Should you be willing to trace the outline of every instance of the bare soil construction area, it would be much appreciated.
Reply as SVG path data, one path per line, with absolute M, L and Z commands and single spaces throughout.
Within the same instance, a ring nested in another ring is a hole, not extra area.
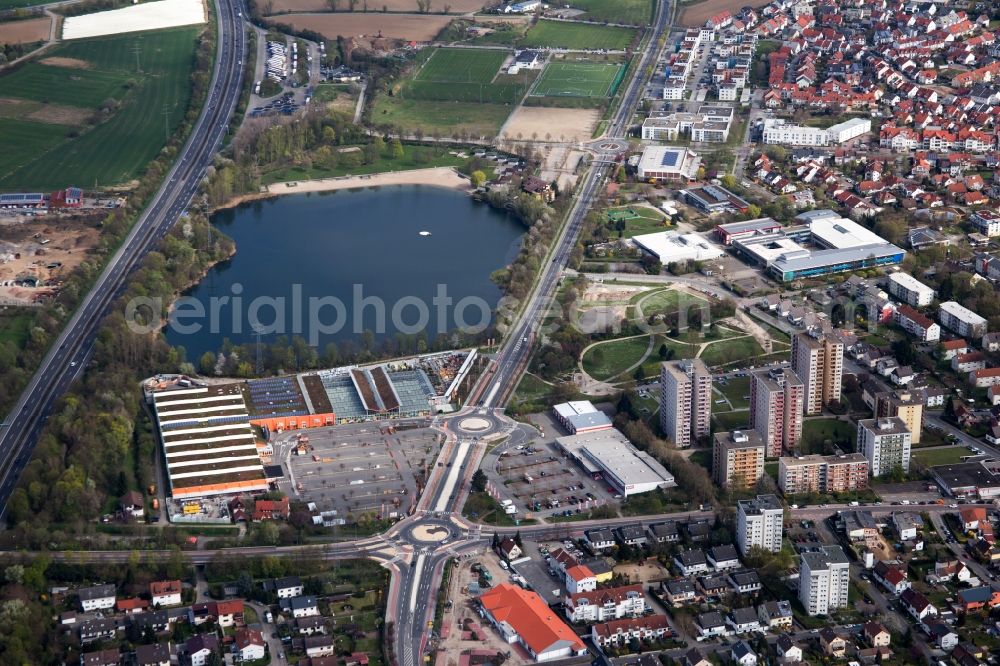
M 279 14 L 290 12 L 329 12 L 330 8 L 328 0 L 274 0 L 272 14 Z M 435 0 L 430 7 L 430 12 L 436 13 L 441 12 L 452 14 L 461 14 L 475 12 L 483 8 L 484 0 Z M 418 12 L 419 9 L 416 0 L 369 0 L 367 9 L 372 10 L 392 12 Z M 346 2 L 341 2 L 342 13 L 347 14 L 348 7 Z
M 12 44 L 38 42 L 47 40 L 50 34 L 51 18 L 46 16 L 41 18 L 7 22 L 0 23 L 0 44 Z
M 52 287 L 57 286 L 61 280 L 86 259 L 99 240 L 99 230 L 84 223 L 66 220 L 0 225 L 0 301 L 22 300 L 28 302 L 53 291 Z M 38 287 L 24 286 L 37 279 Z
M 54 56 L 45 58 L 39 61 L 43 64 L 51 66 L 68 68 L 73 69 L 89 69 L 92 65 L 87 61 L 75 58 Z
M 360 14 L 340 13 L 334 14 L 303 13 L 268 16 L 268 22 L 288 25 L 297 30 L 308 29 L 319 33 L 330 39 L 338 37 L 378 37 L 423 42 L 431 41 L 453 18 L 443 15 L 391 14 L 374 13 Z
M 770 0 L 707 0 L 691 5 L 683 9 L 678 22 L 681 26 L 694 27 L 700 27 L 710 18 L 716 14 L 726 10 L 734 12 L 745 6 L 758 7 L 766 5 Z
M 521 106 L 517 108 L 504 125 L 502 132 L 504 138 L 543 141 L 576 142 L 589 141 L 600 116 L 600 111 L 596 109 L 577 109 Z

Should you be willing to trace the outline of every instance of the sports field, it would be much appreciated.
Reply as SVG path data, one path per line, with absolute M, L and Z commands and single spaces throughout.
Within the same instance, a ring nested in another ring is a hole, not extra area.
M 78 108 L 82 114 L 93 115 L 96 123 L 70 121 L 72 114 L 50 114 L 50 123 L 3 120 L 0 124 L 0 146 L 14 146 L 14 150 L 0 150 L 0 188 L 49 190 L 73 184 L 83 186 L 119 184 L 134 179 L 165 143 L 167 134 L 175 131 L 187 110 L 190 93 L 190 78 L 199 28 L 182 28 L 67 42 L 46 53 L 48 63 L 61 63 L 67 66 L 31 62 L 0 78 L 0 89 L 4 98 Z M 118 103 L 110 113 L 102 113 L 99 109 L 109 99 Z
M 523 47 L 544 47 L 574 50 L 624 50 L 631 42 L 635 35 L 635 30 L 629 28 L 574 22 L 539 20 L 527 33 L 519 45 Z
M 566 63 L 554 62 L 548 64 L 543 70 L 532 90 L 532 95 L 539 96 L 608 97 L 612 92 L 612 88 L 616 83 L 624 65 L 605 63 L 584 63 L 578 62 Z
M 418 81 L 441 82 L 490 83 L 497 74 L 508 54 L 506 51 L 493 49 L 459 49 L 439 48 L 433 53 L 414 78 Z
M 515 104 L 522 98 L 533 80 L 535 72 L 525 71 L 517 75 L 497 74 L 508 54 L 506 51 L 485 49 L 441 49 L 436 50 L 411 80 L 402 85 L 397 94 L 404 99 L 432 101 L 446 101 L 499 104 Z

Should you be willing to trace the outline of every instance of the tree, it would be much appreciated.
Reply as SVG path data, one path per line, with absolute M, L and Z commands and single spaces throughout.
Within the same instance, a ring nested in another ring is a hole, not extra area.
M 199 361 L 199 367 L 201 375 L 209 375 L 214 374 L 217 361 L 216 354 L 210 351 L 206 351 L 201 357 Z
M 658 355 L 661 360 L 667 360 L 669 350 L 668 349 L 665 343 L 661 344 L 658 350 Z
M 404 154 L 404 150 L 401 141 L 397 138 L 393 138 L 390 143 L 390 155 L 394 160 L 398 160 L 403 158 Z
M 470 175 L 471 184 L 476 188 L 482 187 L 486 180 L 486 176 L 484 172 L 480 170 L 474 170 Z
M 471 483 L 472 491 L 481 492 L 485 491 L 488 479 L 485 474 L 481 469 L 477 469 L 472 478 Z

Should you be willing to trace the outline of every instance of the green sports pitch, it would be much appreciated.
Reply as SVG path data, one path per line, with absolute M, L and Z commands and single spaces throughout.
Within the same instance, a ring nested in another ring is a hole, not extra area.
M 549 63 L 543 70 L 531 92 L 532 96 L 599 97 L 609 97 L 620 80 L 624 66 L 620 64 L 575 62 L 571 63 L 557 63 Z
M 493 81 L 508 54 L 502 50 L 476 49 L 454 49 L 440 48 L 434 52 L 414 78 L 414 81 L 440 83 L 472 83 L 487 84 Z

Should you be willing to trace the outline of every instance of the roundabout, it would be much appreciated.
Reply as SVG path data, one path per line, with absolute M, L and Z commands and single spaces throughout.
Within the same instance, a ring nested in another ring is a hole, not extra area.
M 460 420 L 457 427 L 464 432 L 473 433 L 481 433 L 491 429 L 494 424 L 488 419 L 477 417 L 470 417 Z
M 410 527 L 406 532 L 408 541 L 423 544 L 438 544 L 444 542 L 452 536 L 452 529 L 443 523 L 433 522 L 423 522 Z

